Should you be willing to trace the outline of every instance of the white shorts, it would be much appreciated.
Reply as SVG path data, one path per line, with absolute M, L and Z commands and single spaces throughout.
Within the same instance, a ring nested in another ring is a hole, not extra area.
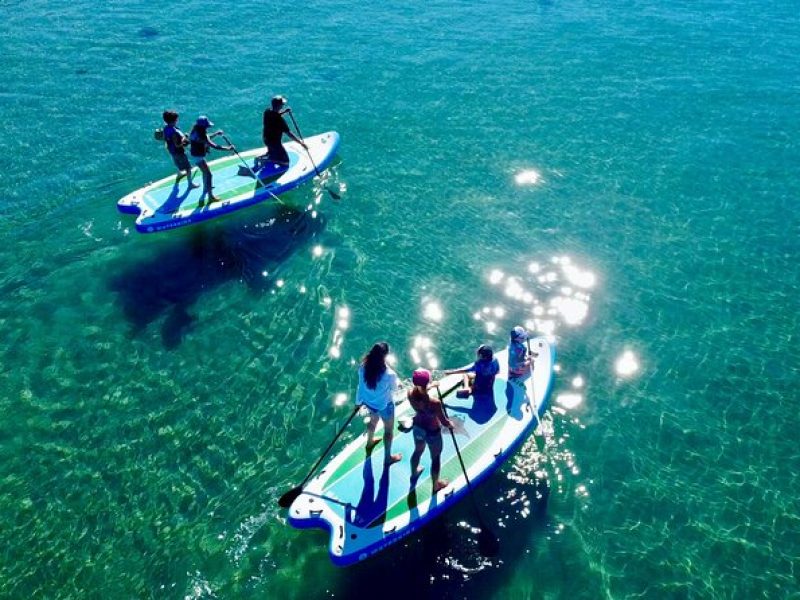
M 374 415 L 378 416 L 384 420 L 387 420 L 394 417 L 395 409 L 394 403 L 390 401 L 383 409 L 377 410 L 365 405 L 368 410 L 370 415 Z

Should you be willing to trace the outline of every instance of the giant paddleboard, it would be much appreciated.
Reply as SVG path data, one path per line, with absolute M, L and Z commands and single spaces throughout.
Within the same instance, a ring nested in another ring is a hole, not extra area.
M 288 521 L 296 528 L 324 528 L 330 533 L 329 552 L 333 563 L 343 566 L 365 559 L 418 529 L 463 498 L 469 491 L 449 433 L 443 429 L 444 444 L 440 477 L 451 481 L 447 487 L 433 495 L 430 477 L 430 456 L 426 448 L 420 463 L 426 469 L 416 481 L 412 481 L 409 461 L 414 447 L 413 434 L 402 426 L 414 415 L 407 400 L 397 404 L 395 437 L 392 452 L 402 452 L 403 460 L 385 469 L 382 441 L 368 456 L 365 451 L 366 433 L 349 444 L 317 475 L 310 481 L 288 509 Z M 552 383 L 556 348 L 542 337 L 531 340 L 532 353 L 537 354 L 533 376 L 514 381 L 508 379 L 508 354 L 506 349 L 495 355 L 501 366 L 492 394 L 485 397 L 460 399 L 452 392 L 462 375 L 444 377 L 439 388 L 444 392 L 451 390 L 444 400 L 450 419 L 457 419 L 456 438 L 471 482 L 475 486 L 500 467 L 516 450 L 536 426 L 538 419 L 545 411 Z
M 217 217 L 266 200 L 275 200 L 277 196 L 304 183 L 329 166 L 336 154 L 339 144 L 339 134 L 331 131 L 304 139 L 309 151 L 307 151 L 294 141 L 284 144 L 290 159 L 289 168 L 274 181 L 256 179 L 235 154 L 208 162 L 213 178 L 214 193 L 220 200 L 209 204 L 203 195 L 202 174 L 195 166 L 193 170 L 193 181 L 201 186 L 190 190 L 185 177 L 175 186 L 175 173 L 135 191 L 120 199 L 117 204 L 118 210 L 123 213 L 137 214 L 136 229 L 142 233 L 150 233 L 172 229 Z M 266 153 L 266 148 L 259 148 L 238 153 L 251 168 L 255 158 Z

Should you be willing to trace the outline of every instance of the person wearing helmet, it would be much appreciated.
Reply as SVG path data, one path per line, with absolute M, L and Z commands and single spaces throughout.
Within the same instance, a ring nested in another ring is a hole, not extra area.
M 165 146 L 173 161 L 178 171 L 175 181 L 176 187 L 183 176 L 187 177 L 188 184 L 190 189 L 199 187 L 200 185 L 192 182 L 192 168 L 186 155 L 185 148 L 189 143 L 188 137 L 176 126 L 180 115 L 175 111 L 171 110 L 166 110 L 161 114 L 165 125 L 162 133 Z
M 492 396 L 495 378 L 500 369 L 499 362 L 493 356 L 493 350 L 489 345 L 483 344 L 476 351 L 477 359 L 473 364 L 457 369 L 445 370 L 444 374 L 464 374 L 463 388 L 457 391 L 457 397 L 464 398 L 472 395 L 477 399 L 489 398 Z
M 510 332 L 510 341 L 508 349 L 508 354 L 509 380 L 513 380 L 521 378 L 528 374 L 531 368 L 531 362 L 527 352 L 527 348 L 525 343 L 528 338 L 527 330 L 520 326 L 516 326 Z
M 382 439 L 373 437 L 379 420 L 383 421 L 384 431 L 383 439 L 385 456 L 384 463 L 385 468 L 403 459 L 401 453 L 391 454 L 394 426 L 394 406 L 393 394 L 399 387 L 399 379 L 394 370 L 387 364 L 386 359 L 389 353 L 389 345 L 385 342 L 377 342 L 363 358 L 358 371 L 358 386 L 356 394 L 356 404 L 365 406 L 369 412 L 369 420 L 367 424 L 367 438 L 366 451 L 368 455 Z
M 208 198 L 209 203 L 220 200 L 213 194 L 212 181 L 212 174 L 206 160 L 206 156 L 211 148 L 219 150 L 230 151 L 234 149 L 232 145 L 224 146 L 219 145 L 212 141 L 212 138 L 223 133 L 223 131 L 219 130 L 209 135 L 208 128 L 215 125 L 205 116 L 200 116 L 197 120 L 189 135 L 190 154 L 194 163 L 202 171 L 204 184 L 203 197 Z M 203 201 L 201 197 L 199 204 L 202 205 Z
M 282 143 L 282 139 L 284 134 L 304 147 L 306 147 L 305 143 L 291 132 L 282 114 L 291 110 L 288 106 L 286 98 L 279 95 L 272 98 L 270 105 L 263 113 L 263 122 L 262 139 L 267 151 L 269 161 L 288 167 L 290 162 L 289 157 Z
M 453 429 L 454 423 L 445 416 L 441 401 L 437 398 L 431 398 L 428 391 L 431 380 L 431 373 L 425 369 L 419 369 L 414 371 L 412 378 L 413 388 L 407 392 L 408 399 L 415 412 L 412 429 L 415 446 L 410 461 L 412 483 L 416 481 L 423 469 L 419 464 L 421 456 L 427 445 L 431 458 L 431 477 L 434 495 L 449 485 L 449 480 L 439 479 L 441 464 L 440 458 L 443 446 L 441 430 L 442 426 Z

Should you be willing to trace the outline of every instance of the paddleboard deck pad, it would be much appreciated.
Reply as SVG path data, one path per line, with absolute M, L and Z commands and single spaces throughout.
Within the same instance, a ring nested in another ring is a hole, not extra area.
M 463 498 L 469 491 L 449 432 L 444 428 L 440 478 L 449 480 L 450 484 L 433 496 L 430 475 L 430 457 L 427 447 L 419 464 L 425 468 L 415 481 L 411 479 L 410 458 L 414 448 L 413 433 L 407 429 L 414 412 L 407 400 L 396 402 L 395 433 L 392 450 L 403 454 L 402 460 L 387 469 L 384 464 L 384 449 L 382 441 L 368 455 L 365 450 L 366 433 L 351 442 L 314 477 L 289 507 L 288 520 L 296 528 L 326 528 L 330 534 L 329 553 L 334 564 L 344 566 L 363 560 L 415 531 Z M 500 368 L 492 393 L 479 397 L 458 398 L 454 391 L 462 375 L 449 375 L 440 380 L 442 393 L 449 391 L 444 402 L 450 418 L 456 422 L 455 435 L 470 480 L 475 486 L 496 470 L 515 452 L 536 426 L 547 405 L 553 378 L 555 347 L 543 337 L 531 339 L 531 351 L 536 354 L 533 374 L 516 380 L 508 380 L 508 349 L 496 353 Z
M 309 151 L 293 141 L 284 144 L 291 161 L 287 169 L 277 169 L 273 163 L 259 164 L 257 158 L 267 153 L 265 148 L 258 148 L 239 153 L 244 162 L 234 154 L 208 162 L 212 175 L 213 192 L 220 200 L 210 203 L 203 193 L 202 174 L 197 167 L 193 167 L 193 182 L 200 185 L 196 188 L 189 188 L 186 178 L 175 184 L 175 174 L 150 184 L 123 197 L 116 204 L 121 213 L 137 214 L 136 229 L 141 233 L 150 233 L 177 228 L 220 216 L 266 200 L 275 200 L 277 196 L 304 183 L 329 166 L 335 157 L 340 141 L 338 133 L 331 131 L 304 139 Z M 259 168 L 251 173 L 254 166 Z

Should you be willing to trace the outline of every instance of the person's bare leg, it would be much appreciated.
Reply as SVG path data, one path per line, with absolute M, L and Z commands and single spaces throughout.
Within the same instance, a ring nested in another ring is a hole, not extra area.
M 369 419 L 367 426 L 367 435 L 366 452 L 369 454 L 373 449 L 380 441 L 380 438 L 375 438 L 374 435 L 378 420 L 378 416 L 374 414 L 370 414 Z
M 395 454 L 390 453 L 393 440 L 394 416 L 387 419 L 383 419 L 384 429 L 384 435 L 383 437 L 384 441 L 385 465 L 390 465 L 400 461 L 403 455 L 399 453 Z
M 411 472 L 411 480 L 414 481 L 417 479 L 424 469 L 419 464 L 420 459 L 426 445 L 424 441 L 416 440 L 415 438 L 415 448 L 410 460 Z
M 428 444 L 431 455 L 431 475 L 433 490 L 434 494 L 443 489 L 449 485 L 449 481 L 439 479 L 441 464 L 441 460 L 440 460 L 443 444 L 440 436 L 437 441 Z

